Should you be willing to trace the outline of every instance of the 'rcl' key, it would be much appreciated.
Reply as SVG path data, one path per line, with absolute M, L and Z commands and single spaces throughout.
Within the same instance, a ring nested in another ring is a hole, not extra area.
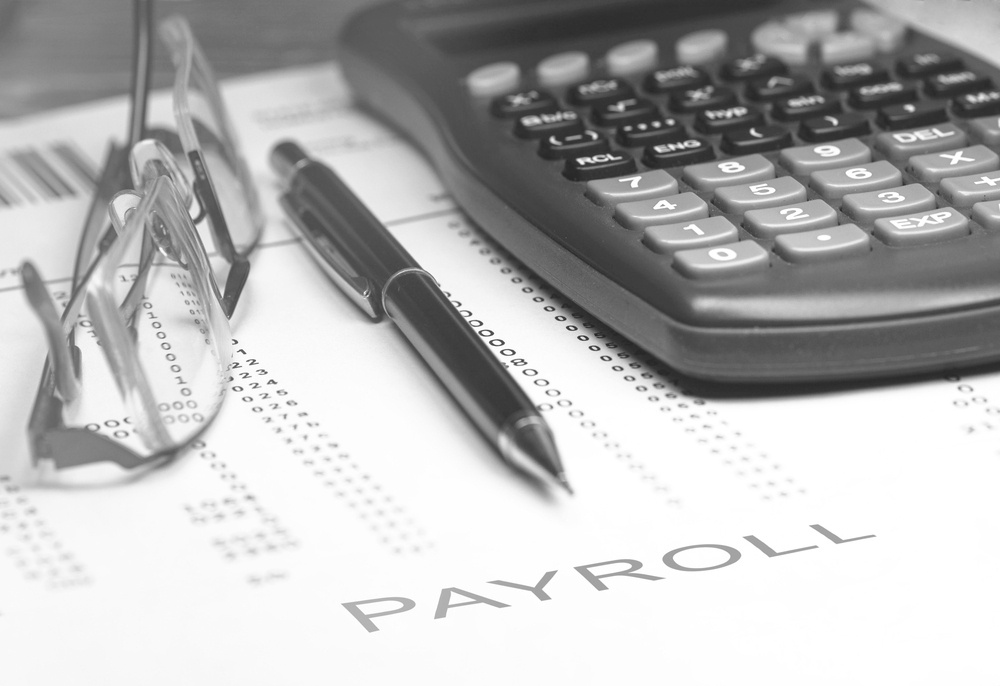
M 628 174 L 634 172 L 636 168 L 634 159 L 626 153 L 618 152 L 607 152 L 591 155 L 571 158 L 566 161 L 564 175 L 568 178 L 575 181 L 584 181 Z

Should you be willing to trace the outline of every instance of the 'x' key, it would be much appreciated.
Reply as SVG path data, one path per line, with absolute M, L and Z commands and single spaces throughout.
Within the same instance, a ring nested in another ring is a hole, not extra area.
M 937 182 L 948 177 L 952 177 L 979 174 L 1000 170 L 1000 156 L 985 146 L 981 145 L 967 147 L 942 153 L 932 153 L 914 156 L 909 159 L 909 171 L 919 180 L 923 182 Z

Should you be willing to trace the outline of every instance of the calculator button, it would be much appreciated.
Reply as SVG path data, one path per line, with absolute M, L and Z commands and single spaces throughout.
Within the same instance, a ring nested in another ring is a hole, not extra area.
M 690 165 L 684 169 L 682 179 L 694 188 L 701 191 L 708 191 L 720 187 L 773 179 L 775 175 L 774 164 L 760 154 L 755 154 L 721 161 Z
M 769 21 L 755 28 L 751 35 L 751 44 L 756 51 L 776 58 L 791 66 L 801 66 L 807 64 L 809 59 L 811 39 L 803 33 L 794 31 L 785 25 L 776 21 Z
M 656 70 L 649 74 L 644 81 L 644 88 L 651 93 L 669 93 L 677 90 L 697 88 L 709 84 L 710 80 L 708 73 L 698 67 L 690 65 L 683 65 L 668 69 Z
M 729 154 L 738 155 L 770 151 L 786 147 L 792 143 L 791 133 L 784 127 L 780 125 L 764 125 L 742 130 L 730 131 L 725 134 L 721 142 L 721 148 Z
M 572 156 L 591 155 L 595 153 L 607 152 L 610 148 L 609 141 L 601 134 L 593 130 L 588 129 L 581 132 L 565 134 L 554 134 L 541 139 L 539 147 L 539 154 L 546 159 L 560 159 Z
M 699 65 L 712 62 L 722 57 L 728 49 L 728 35 L 725 31 L 718 29 L 709 29 L 690 33 L 677 40 L 675 44 L 675 53 L 677 62 L 686 64 Z
M 989 77 L 970 70 L 961 70 L 963 71 L 940 73 L 929 77 L 925 80 L 925 87 L 928 94 L 933 97 L 948 97 L 976 90 L 986 89 L 992 87 L 992 81 Z
M 812 172 L 825 169 L 832 169 L 849 165 L 858 165 L 870 162 L 872 157 L 871 149 L 856 138 L 850 138 L 838 141 L 819 145 L 808 145 L 783 149 L 779 157 L 779 163 L 793 174 L 800 175 L 806 175 Z
M 921 184 L 911 184 L 886 190 L 847 194 L 843 198 L 842 208 L 843 213 L 861 224 L 871 225 L 876 219 L 904 214 L 934 210 L 937 206 L 935 195 Z
M 580 133 L 585 129 L 578 113 L 572 110 L 560 110 L 555 112 L 534 114 L 522 116 L 518 119 L 514 129 L 516 135 L 522 138 L 535 139 L 557 134 L 565 135 L 572 133 Z
M 603 205 L 614 205 L 620 203 L 641 200 L 661 196 L 676 195 L 679 189 L 679 184 L 675 178 L 663 170 L 653 170 L 617 178 L 610 178 L 588 181 L 586 187 L 586 196 L 595 203 Z
M 889 105 L 911 101 L 917 99 L 917 90 L 915 86 L 899 81 L 891 80 L 860 86 L 850 91 L 849 101 L 852 107 L 859 109 L 872 109 Z
M 746 96 L 752 100 L 767 101 L 810 93 L 814 90 L 812 81 L 807 77 L 800 75 L 777 75 L 762 79 L 756 79 L 749 82 L 746 87 Z
M 610 74 L 615 75 L 624 75 L 653 68 L 658 63 L 659 47 L 654 41 L 647 39 L 639 39 L 626 42 L 613 47 L 605 54 L 605 63 Z
M 946 178 L 940 182 L 940 192 L 942 196 L 948 203 L 962 207 L 969 207 L 979 202 L 1000 200 L 1000 173 L 989 173 L 985 174 Z
M 741 241 L 713 247 L 679 251 L 675 254 L 673 265 L 676 270 L 686 277 L 696 279 L 731 277 L 762 271 L 768 268 L 770 263 L 768 251 L 753 241 Z
M 604 102 L 624 99 L 635 95 L 632 86 L 626 81 L 619 78 L 611 78 L 607 79 L 597 79 L 578 84 L 569 89 L 568 96 L 573 103 L 579 105 L 594 105 Z
M 579 51 L 568 51 L 549 56 L 541 60 L 536 67 L 536 73 L 539 83 L 546 86 L 564 86 L 585 79 L 590 69 L 590 59 L 586 52 Z
M 977 222 L 988 229 L 996 230 L 1000 229 L 1000 203 L 996 202 L 981 202 L 973 205 L 971 216 L 972 220 Z
M 687 165 L 714 159 L 715 155 L 714 150 L 710 142 L 702 138 L 690 137 L 646 147 L 642 161 L 648 166 L 662 168 Z
M 520 67 L 516 63 L 508 61 L 501 61 L 482 66 L 469 73 L 466 77 L 466 86 L 472 96 L 485 97 L 497 95 L 515 90 L 520 83 L 521 75 Z
M 687 192 L 679 194 L 620 204 L 615 207 L 614 215 L 616 220 L 628 229 L 639 230 L 651 225 L 670 224 L 709 217 L 709 209 L 707 203 L 695 193 Z
M 969 220 L 953 208 L 945 207 L 924 212 L 905 214 L 887 218 L 881 218 L 875 221 L 873 235 L 887 245 L 901 247 L 926 244 L 969 235 Z
M 678 139 L 684 137 L 686 133 L 684 126 L 676 119 L 672 117 L 659 117 L 651 119 L 625 124 L 619 127 L 617 131 L 618 141 L 625 146 L 647 146 Z
M 737 58 L 723 65 L 720 73 L 723 78 L 730 80 L 743 80 L 758 79 L 780 75 L 787 73 L 787 66 L 780 60 L 762 53 L 758 53 L 750 56 Z
M 630 154 L 613 151 L 568 158 L 566 162 L 563 174 L 568 178 L 575 181 L 585 181 L 613 176 L 620 176 L 632 173 L 636 170 L 635 162 Z
M 890 159 L 899 160 L 915 155 L 936 152 L 964 146 L 967 141 L 966 134 L 951 123 L 945 123 L 937 126 L 896 132 L 886 132 L 875 135 L 875 147 Z
M 853 224 L 844 224 L 822 229 L 777 236 L 775 240 L 775 252 L 784 259 L 793 263 L 814 263 L 856 255 L 865 255 L 871 251 L 869 234 Z
M 901 185 L 903 176 L 897 167 L 886 161 L 882 160 L 866 164 L 813 172 L 810 176 L 810 186 L 826 199 L 842 198 L 845 194 L 885 189 Z
M 799 120 L 827 115 L 836 114 L 842 110 L 839 100 L 834 96 L 818 94 L 807 94 L 780 100 L 774 103 L 772 114 L 775 118 L 787 121 Z
M 968 118 L 1000 114 L 1000 90 L 990 89 L 959 95 L 952 102 L 953 110 L 957 116 Z
M 807 196 L 806 187 L 791 177 L 786 176 L 764 181 L 717 188 L 714 195 L 714 204 L 724 212 L 731 213 L 742 213 L 752 210 L 778 206 L 805 201 Z
M 970 147 L 946 152 L 915 156 L 909 159 L 908 171 L 920 181 L 929 182 L 935 182 L 949 176 L 967 175 L 992 171 L 1000 169 L 1000 157 L 990 149 L 982 145 L 976 145 Z
M 835 10 L 814 10 L 812 11 L 800 12 L 787 15 L 784 19 L 784 25 L 793 31 L 810 39 L 816 39 L 834 33 L 838 28 L 840 21 L 839 13 Z
M 829 65 L 867 59 L 877 55 L 877 48 L 876 41 L 871 37 L 858 32 L 846 31 L 827 36 L 822 39 L 819 46 L 820 60 L 823 64 Z
M 866 117 L 857 113 L 844 113 L 807 119 L 800 124 L 799 133 L 801 139 L 812 142 L 822 142 L 851 137 L 864 136 L 870 132 L 870 125 Z
M 915 53 L 908 57 L 900 59 L 897 63 L 897 70 L 901 76 L 912 78 L 925 77 L 939 72 L 960 70 L 963 66 L 962 60 L 953 55 L 934 52 Z
M 850 26 L 856 31 L 871 37 L 875 41 L 879 51 L 885 53 L 892 53 L 898 51 L 905 41 L 907 33 L 907 26 L 902 22 L 875 11 L 864 9 L 855 9 L 850 16 Z
M 837 225 L 838 216 L 836 210 L 822 200 L 811 200 L 783 207 L 753 210 L 746 213 L 743 220 L 744 226 L 753 236 L 763 239 L 771 239 L 782 234 L 827 228 Z
M 729 129 L 752 126 L 763 123 L 763 116 L 761 112 L 753 108 L 743 105 L 736 106 L 719 109 L 705 109 L 698 112 L 695 119 L 695 127 L 700 131 L 706 133 L 718 133 Z
M 947 121 L 948 117 L 945 105 L 931 101 L 917 101 L 917 102 L 888 106 L 879 110 L 877 121 L 879 126 L 886 129 L 897 129 L 923 126 Z
M 727 88 L 710 84 L 694 89 L 688 89 L 676 92 L 671 96 L 670 107 L 677 112 L 693 112 L 705 109 L 729 107 L 736 104 L 737 100 L 734 92 Z
M 654 252 L 668 254 L 681 250 L 708 247 L 738 241 L 738 229 L 731 221 L 721 216 L 714 216 L 686 222 L 645 227 L 643 243 Z
M 511 118 L 528 114 L 554 111 L 558 109 L 558 104 L 555 98 L 548 92 L 535 89 L 531 90 L 505 94 L 494 99 L 491 106 L 491 112 L 496 116 L 503 118 Z
M 986 117 L 973 120 L 969 124 L 970 129 L 974 138 L 988 145 L 996 145 L 1000 144 L 1000 117 Z
M 866 61 L 833 65 L 822 74 L 822 82 L 826 87 L 837 90 L 856 87 L 890 79 L 888 71 L 880 65 Z
M 593 114 L 595 121 L 601 126 L 613 126 L 642 119 L 648 119 L 659 114 L 656 106 L 651 101 L 632 97 L 603 103 L 594 107 Z

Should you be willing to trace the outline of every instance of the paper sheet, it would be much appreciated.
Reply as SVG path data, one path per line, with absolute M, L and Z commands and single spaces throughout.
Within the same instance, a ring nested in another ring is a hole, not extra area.
M 16 685 L 59 684 L 599 683 L 996 684 L 1000 674 L 994 654 L 1000 614 L 995 486 L 1000 470 L 1000 375 L 991 373 L 799 396 L 706 399 L 682 388 L 646 357 L 542 283 L 463 218 L 425 161 L 407 144 L 354 108 L 334 64 L 232 81 L 225 92 L 271 217 L 234 325 L 237 368 L 224 409 L 203 442 L 176 464 L 131 484 L 74 488 L 54 482 L 23 483 L 27 415 L 44 355 L 44 339 L 25 302 L 16 270 L 23 257 L 36 259 L 54 291 L 64 288 L 87 188 L 52 147 L 67 141 L 92 167 L 126 115 L 122 103 L 102 103 L 0 128 L 0 181 L 26 176 L 13 152 L 37 150 L 70 190 L 45 201 L 29 183 L 1 214 L 6 235 L 0 263 L 0 337 L 4 349 L 0 418 L 0 683 Z M 556 434 L 576 497 L 540 490 L 502 465 L 390 324 L 373 325 L 325 279 L 282 218 L 266 156 L 273 141 L 290 136 L 334 167 L 442 285 L 541 408 Z

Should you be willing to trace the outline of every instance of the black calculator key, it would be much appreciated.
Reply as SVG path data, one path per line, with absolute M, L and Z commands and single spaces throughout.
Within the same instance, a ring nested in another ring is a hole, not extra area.
M 925 52 L 911 55 L 901 59 L 897 63 L 897 71 L 901 76 L 912 78 L 925 77 L 939 72 L 959 70 L 964 66 L 962 60 L 951 54 L 932 52 Z
M 619 127 L 617 131 L 618 142 L 625 146 L 647 146 L 677 139 L 686 136 L 686 132 L 682 123 L 673 117 L 659 117 L 657 118 L 625 124 Z
M 721 76 L 726 79 L 739 81 L 769 77 L 787 73 L 787 66 L 781 61 L 773 57 L 759 53 L 750 56 L 737 58 L 723 65 L 721 69 Z
M 866 61 L 832 66 L 823 73 L 822 81 L 825 86 L 831 89 L 846 89 L 877 82 L 889 80 L 889 75 L 886 68 L 878 64 Z
M 692 137 L 647 147 L 642 160 L 647 166 L 657 168 L 667 168 L 709 161 L 715 159 L 715 153 L 710 141 L 701 138 Z
M 926 78 L 925 87 L 928 94 L 933 97 L 948 97 L 971 91 L 989 88 L 993 85 L 989 77 L 970 70 L 962 70 L 937 74 Z
M 860 109 L 872 109 L 894 104 L 912 101 L 917 99 L 917 88 L 910 84 L 896 80 L 890 80 L 862 86 L 850 90 L 850 106 Z
M 776 150 L 792 145 L 792 134 L 782 125 L 765 125 L 727 132 L 722 138 L 721 147 L 725 153 L 736 155 L 742 155 Z
M 548 159 L 559 159 L 574 156 L 583 156 L 610 151 L 610 144 L 606 137 L 596 131 L 588 129 L 580 132 L 565 134 L 555 134 L 542 138 L 539 145 L 539 154 Z
M 823 142 L 846 138 L 862 136 L 870 133 L 870 126 L 867 117 L 857 113 L 841 113 L 843 114 L 831 115 L 808 119 L 802 122 L 799 129 L 799 136 L 804 140 L 811 142 Z
M 943 122 L 948 119 L 946 106 L 940 102 L 928 101 L 917 101 L 917 102 L 894 105 L 882 108 L 879 112 L 877 122 L 880 127 L 887 129 L 897 129 L 914 127 Z
M 563 174 L 568 178 L 575 181 L 585 181 L 629 174 L 636 171 L 636 163 L 630 154 L 617 151 L 606 152 L 567 158 Z
M 533 114 L 521 116 L 517 121 L 514 131 L 517 136 L 530 139 L 539 138 L 555 134 L 565 134 L 580 132 L 584 129 L 582 121 L 579 114 L 572 110 L 559 110 L 554 112 Z
M 812 93 L 814 89 L 812 81 L 807 77 L 800 75 L 779 75 L 761 79 L 756 79 L 748 83 L 746 87 L 746 96 L 751 99 L 761 101 L 768 101 L 791 96 Z
M 816 94 L 807 94 L 784 99 L 775 102 L 771 114 L 777 119 L 785 121 L 794 121 L 831 114 L 835 114 L 841 112 L 841 104 L 836 95 Z
M 597 124 L 604 126 L 614 126 L 624 123 L 653 117 L 659 114 L 658 107 L 648 100 L 631 97 L 624 99 L 606 102 L 595 106 L 593 110 L 593 116 Z
M 568 97 L 574 103 L 580 105 L 594 105 L 604 102 L 624 99 L 634 95 L 634 91 L 630 83 L 620 78 L 608 78 L 604 79 L 597 79 L 578 84 L 569 89 Z
M 691 89 L 710 84 L 710 78 L 707 72 L 697 67 L 688 65 L 682 65 L 676 67 L 654 71 L 647 76 L 644 82 L 644 88 L 651 93 L 668 93 L 683 89 Z
M 1000 90 L 994 89 L 989 89 L 961 95 L 955 98 L 952 102 L 953 109 L 956 115 L 964 118 L 987 116 L 1000 114 Z
M 559 106 L 555 98 L 549 92 L 534 89 L 525 91 L 503 95 L 494 99 L 491 106 L 492 113 L 496 116 L 504 118 L 511 118 L 523 115 L 557 110 Z
M 686 113 L 698 111 L 703 109 L 728 107 L 736 104 L 737 100 L 736 95 L 731 89 L 710 84 L 699 88 L 682 90 L 673 94 L 670 101 L 670 106 L 674 111 Z
M 763 123 L 763 115 L 759 110 L 743 105 L 717 109 L 707 109 L 699 111 L 696 116 L 695 125 L 698 130 L 705 133 L 718 133 L 730 129 L 748 127 Z

